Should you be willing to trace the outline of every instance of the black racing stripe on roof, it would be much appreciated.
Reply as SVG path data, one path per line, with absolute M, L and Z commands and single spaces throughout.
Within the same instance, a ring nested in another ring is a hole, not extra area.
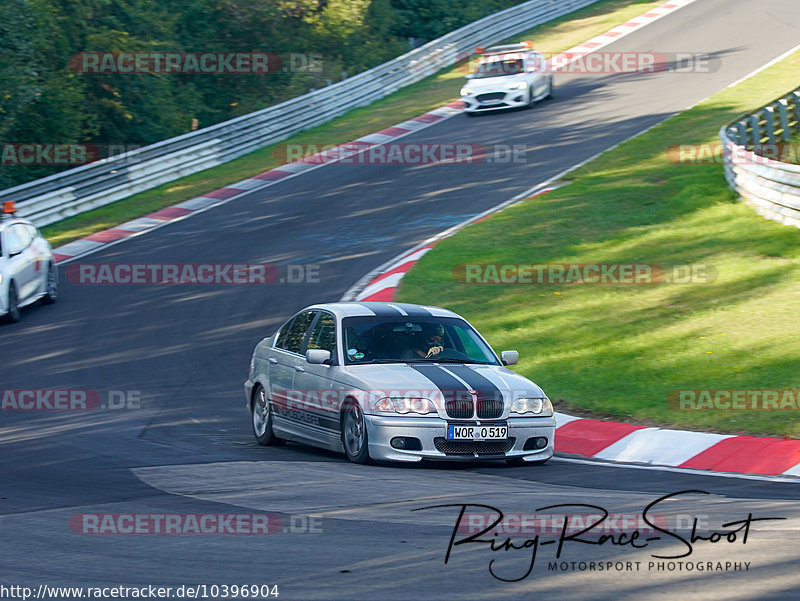
M 401 316 L 402 314 L 399 309 L 392 307 L 385 303 L 375 302 L 362 302 L 361 305 L 370 310 L 378 316 Z
M 473 389 L 477 392 L 478 398 L 483 399 L 490 399 L 503 400 L 503 395 L 500 389 L 491 381 L 467 365 L 457 365 L 447 365 L 444 369 L 454 374 L 469 385 Z
M 432 316 L 432 313 L 426 309 L 415 305 L 403 303 L 392 303 L 394 306 L 398 307 L 404 311 L 410 316 Z
M 411 363 L 407 365 L 422 375 L 432 382 L 439 390 L 442 394 L 445 400 L 458 400 L 471 401 L 472 397 L 469 393 L 470 389 L 450 373 L 446 371 L 437 365 L 421 363 L 415 364 Z

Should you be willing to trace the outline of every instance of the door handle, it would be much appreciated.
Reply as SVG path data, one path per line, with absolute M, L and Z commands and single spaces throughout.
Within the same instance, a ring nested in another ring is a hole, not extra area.
M 277 364 L 278 362 L 277 358 L 271 357 L 268 359 L 269 363 L 273 364 Z
M 302 366 L 296 365 L 294 369 L 298 372 L 305 372 L 305 370 Z

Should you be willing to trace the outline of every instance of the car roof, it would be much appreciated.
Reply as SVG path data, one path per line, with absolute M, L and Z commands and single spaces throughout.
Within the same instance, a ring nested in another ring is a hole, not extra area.
M 34 225 L 30 221 L 23 219 L 14 217 L 10 218 L 0 218 L 0 231 L 4 230 L 7 227 L 14 224 L 20 223 L 30 225 Z
M 389 317 L 406 315 L 412 317 L 450 317 L 461 318 L 456 313 L 440 307 L 405 303 L 387 302 L 357 302 L 344 302 L 317 304 L 306 308 L 305 310 L 318 309 L 328 311 L 340 318 L 360 316 L 384 316 Z

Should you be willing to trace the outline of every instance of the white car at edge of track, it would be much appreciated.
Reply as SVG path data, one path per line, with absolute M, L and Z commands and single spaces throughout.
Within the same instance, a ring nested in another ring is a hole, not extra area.
M 54 260 L 51 246 L 32 222 L 14 216 L 15 210 L 13 202 L 5 201 L 0 216 L 0 319 L 7 322 L 19 321 L 22 308 L 41 300 L 44 304 L 51 304 L 58 299 L 58 275 Z
M 529 42 L 492 47 L 485 50 L 478 49 L 482 56 L 475 71 L 466 76 L 467 81 L 461 90 L 461 99 L 465 104 L 465 112 L 469 117 L 483 112 L 532 106 L 540 100 L 552 97 L 554 91 L 553 76 L 543 55 L 532 49 Z

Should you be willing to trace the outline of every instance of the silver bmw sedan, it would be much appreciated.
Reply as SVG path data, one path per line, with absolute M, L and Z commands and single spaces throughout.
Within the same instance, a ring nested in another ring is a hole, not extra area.
M 258 343 L 252 356 L 245 392 L 255 437 L 261 445 L 278 445 L 291 441 L 343 452 L 353 462 L 385 461 L 418 462 L 424 460 L 501 460 L 528 465 L 545 463 L 553 455 L 555 427 L 552 404 L 540 387 L 504 366 L 517 363 L 517 351 L 504 351 L 498 356 L 483 338 L 465 319 L 446 309 L 402 303 L 344 302 L 308 306 L 285 322 L 276 333 Z

